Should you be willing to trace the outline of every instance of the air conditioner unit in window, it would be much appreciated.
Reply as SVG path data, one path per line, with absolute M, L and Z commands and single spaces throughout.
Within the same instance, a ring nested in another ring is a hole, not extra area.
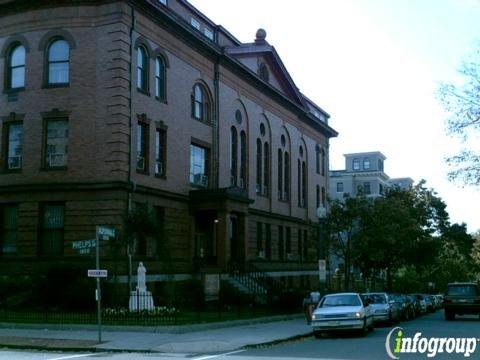
M 141 170 L 145 170 L 145 158 L 143 157 L 137 157 L 137 169 Z
M 262 190 L 262 195 L 268 195 L 268 186 L 266 185 L 264 185 L 261 190 Z
M 261 193 L 261 185 L 260 184 L 256 184 L 256 193 Z
M 61 167 L 66 165 L 66 155 L 62 153 L 52 153 L 48 155 L 48 165 L 51 167 Z
M 164 171 L 163 166 L 163 162 L 159 161 L 157 161 L 156 164 L 155 171 L 157 175 L 163 175 Z
M 265 259 L 265 252 L 266 251 L 262 250 L 258 252 L 258 258 Z
M 20 169 L 22 164 L 22 156 L 19 155 L 17 156 L 8 157 L 8 169 Z
M 202 174 L 194 174 L 193 179 L 193 183 L 197 185 L 204 186 L 202 187 L 207 187 L 208 185 L 208 178 L 206 175 Z

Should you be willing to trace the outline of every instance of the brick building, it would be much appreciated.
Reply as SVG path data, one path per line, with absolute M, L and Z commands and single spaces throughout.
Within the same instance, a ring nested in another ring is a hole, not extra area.
M 91 258 L 72 249 L 72 242 L 94 238 L 96 225 L 111 225 L 122 235 L 125 216 L 135 208 L 148 208 L 163 229 L 170 265 L 166 266 L 159 253 L 167 250 L 151 238 L 138 238 L 131 250 L 134 262 L 143 261 L 148 268 L 148 282 L 170 279 L 185 279 L 199 272 L 226 273 L 230 264 L 247 262 L 290 285 L 315 279 L 317 254 L 316 209 L 325 203 L 328 175 L 329 138 L 338 135 L 328 124 L 329 115 L 299 91 L 274 48 L 267 42 L 265 30 L 258 30 L 254 43 L 242 43 L 221 26 L 216 25 L 185 0 L 52 0 L 38 1 L 2 0 L 0 6 L 0 82 L 3 86 L 0 102 L 1 137 L 0 180 L 0 274 L 29 274 L 54 263 L 92 264 Z M 111 270 L 114 261 L 108 244 L 102 244 L 102 262 Z M 117 274 L 126 282 L 127 269 L 123 260 Z

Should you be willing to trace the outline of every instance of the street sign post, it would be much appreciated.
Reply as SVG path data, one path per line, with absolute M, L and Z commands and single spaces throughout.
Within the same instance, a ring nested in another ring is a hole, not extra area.
M 97 287 L 95 296 L 97 303 L 97 309 L 98 331 L 98 342 L 101 343 L 102 336 L 101 321 L 101 293 L 100 278 L 107 277 L 107 270 L 100 270 L 100 251 L 99 244 L 100 240 L 107 240 L 111 239 L 115 237 L 115 229 L 105 226 L 96 226 L 96 238 L 95 242 L 96 252 L 96 270 L 88 270 L 88 276 L 90 276 L 90 271 L 92 271 L 92 277 L 96 278 Z

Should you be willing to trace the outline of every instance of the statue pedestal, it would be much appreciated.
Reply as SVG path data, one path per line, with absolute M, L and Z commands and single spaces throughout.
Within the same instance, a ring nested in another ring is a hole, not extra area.
M 129 310 L 131 311 L 152 310 L 155 308 L 151 292 L 144 290 L 138 290 L 136 291 L 131 291 L 129 302 Z

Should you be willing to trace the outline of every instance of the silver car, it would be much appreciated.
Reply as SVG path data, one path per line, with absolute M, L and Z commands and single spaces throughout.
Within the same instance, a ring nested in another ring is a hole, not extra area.
M 365 293 L 361 296 L 370 300 L 372 309 L 373 309 L 375 322 L 386 322 L 390 324 L 399 321 L 401 314 L 400 309 L 398 305 L 394 300 L 390 298 L 388 294 L 383 292 L 373 293 Z
M 311 324 L 315 337 L 321 337 L 322 332 L 342 330 L 354 330 L 362 332 L 364 334 L 369 330 L 373 330 L 374 322 L 372 309 L 368 302 L 364 302 L 358 293 L 338 293 L 326 295 L 322 298 L 318 306 L 312 314 L 312 320 Z

